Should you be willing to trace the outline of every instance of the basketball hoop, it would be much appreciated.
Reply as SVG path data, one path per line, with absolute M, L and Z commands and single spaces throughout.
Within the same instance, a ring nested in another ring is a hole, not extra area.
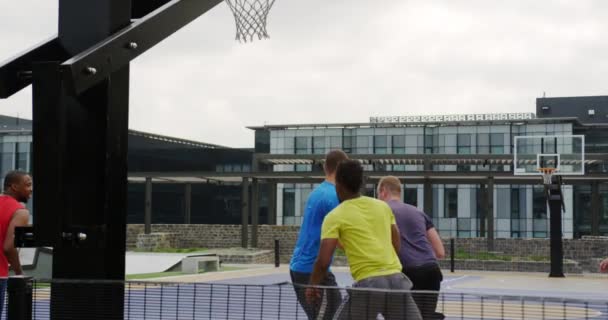
M 543 182 L 546 185 L 548 185 L 552 183 L 552 177 L 554 174 L 558 169 L 556 168 L 537 168 L 538 171 L 542 174 Z
M 242 42 L 253 41 L 254 36 L 257 36 L 259 40 L 269 37 L 266 30 L 267 15 L 275 0 L 225 0 L 232 12 L 235 19 L 236 27 L 236 40 Z

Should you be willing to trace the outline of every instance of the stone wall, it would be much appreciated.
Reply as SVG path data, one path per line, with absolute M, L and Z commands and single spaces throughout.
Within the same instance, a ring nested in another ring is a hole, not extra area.
M 241 225 L 202 225 L 192 224 L 188 225 L 184 224 L 152 224 L 152 233 L 174 233 L 178 235 L 176 247 L 181 248 L 233 248 L 241 246 Z M 299 231 L 299 227 L 295 226 L 260 225 L 258 229 L 258 249 L 274 250 L 274 240 L 278 238 L 280 245 L 280 259 L 283 264 L 289 262 Z M 127 249 L 132 249 L 136 247 L 137 236 L 144 232 L 144 225 L 127 225 Z M 248 234 L 249 236 L 249 244 L 251 244 L 251 232 L 252 228 L 250 225 Z
M 454 266 L 456 270 L 470 270 L 493 271 L 516 272 L 535 272 L 550 273 L 550 262 L 526 261 L 510 261 L 488 260 L 455 260 Z M 578 263 L 573 261 L 565 261 L 563 265 L 564 269 L 562 270 L 567 274 L 580 274 L 584 272 Z M 442 269 L 450 269 L 450 262 L 448 259 L 440 260 L 440 265 Z
M 136 247 L 143 250 L 148 251 L 155 251 L 156 249 L 169 248 L 173 248 L 177 247 L 179 242 L 179 238 L 176 233 L 154 232 L 149 234 L 144 234 L 142 233 L 137 235 Z
M 489 248 L 487 240 L 482 238 L 471 238 L 463 239 L 455 239 L 455 247 L 457 251 L 461 251 L 473 254 L 489 252 L 493 252 L 518 257 L 533 256 L 550 258 L 550 239 L 494 239 L 494 248 Z M 597 260 L 608 257 L 608 237 L 594 237 L 586 236 L 581 239 L 563 239 L 564 259 L 575 261 L 584 272 L 598 272 L 598 266 Z M 446 249 L 446 257 L 450 257 L 450 243 L 449 239 L 444 239 L 444 245 Z
M 229 248 L 241 246 L 241 225 L 217 225 L 153 224 L 151 232 L 176 233 L 178 238 L 176 246 L 182 248 L 192 247 L 211 248 Z M 589 272 L 598 272 L 597 260 L 608 256 L 608 237 L 585 237 L 581 239 L 564 239 L 564 258 L 574 261 L 583 270 Z M 281 263 L 288 263 L 299 232 L 299 227 L 293 226 L 260 225 L 258 231 L 258 249 L 274 250 L 274 240 L 279 238 Z M 549 239 L 495 239 L 493 252 L 514 256 L 527 256 L 550 257 Z M 455 249 L 474 254 L 488 252 L 487 240 L 482 238 L 463 238 L 455 240 Z M 127 225 L 127 249 L 135 248 L 138 234 L 143 233 L 144 229 L 143 225 Z M 449 239 L 444 239 L 447 258 L 450 250 Z M 523 266 L 532 266 L 532 264 L 519 264 Z M 546 268 L 534 266 L 530 269 Z M 251 225 L 248 233 L 251 238 Z M 517 266 L 508 268 L 522 269 Z M 465 262 L 462 267 L 466 267 Z

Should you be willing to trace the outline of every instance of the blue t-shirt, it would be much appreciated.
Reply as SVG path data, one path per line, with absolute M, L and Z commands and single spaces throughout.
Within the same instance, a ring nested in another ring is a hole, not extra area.
M 324 181 L 311 192 L 307 201 L 302 224 L 290 264 L 290 270 L 305 273 L 312 273 L 314 264 L 319 252 L 321 236 L 321 229 L 324 218 L 333 209 L 338 206 L 339 202 L 334 184 Z

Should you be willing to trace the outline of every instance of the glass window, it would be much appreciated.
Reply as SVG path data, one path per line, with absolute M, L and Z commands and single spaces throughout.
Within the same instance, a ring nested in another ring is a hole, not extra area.
M 512 188 L 511 191 L 510 199 L 511 207 L 511 219 L 520 219 L 520 190 L 517 188 Z
M 4 177 L 9 171 L 14 170 L 15 158 L 15 143 L 3 143 L 2 146 L 2 177 Z
M 374 153 L 377 154 L 385 154 L 387 153 L 388 141 L 388 137 L 386 136 L 374 136 Z
M 457 206 L 458 200 L 457 202 L 458 194 L 458 189 L 456 188 L 445 188 L 444 191 L 444 214 L 446 218 L 457 218 L 458 214 L 458 204 Z
M 471 152 L 471 134 L 458 134 L 457 137 L 457 153 L 460 154 L 470 154 Z
M 291 188 L 287 188 L 283 189 L 283 216 L 286 217 L 294 217 L 295 215 L 295 189 Z
M 542 152 L 545 153 L 556 153 L 557 145 L 557 141 L 554 140 L 556 139 L 543 139 L 543 148 Z
M 325 154 L 325 148 L 326 138 L 324 137 L 313 137 L 313 153 L 316 154 Z
M 406 142 L 405 136 L 392 136 L 392 153 L 395 154 L 404 154 L 405 152 L 405 140 Z
M 366 154 L 370 153 L 369 146 L 370 148 L 370 137 L 368 136 L 357 136 L 356 139 L 356 153 L 361 154 Z
M 424 146 L 425 150 L 424 153 L 427 154 L 432 154 L 433 152 L 433 135 L 431 134 L 428 134 L 424 135 Z
M 295 167 L 295 171 L 298 172 L 308 172 L 312 171 L 312 166 L 308 164 L 296 164 Z
M 536 185 L 533 189 L 533 219 L 547 219 L 547 207 L 545 195 L 544 187 L 536 187 Z
M 457 165 L 456 167 L 456 171 L 459 172 L 470 172 L 471 170 L 471 165 Z
M 417 193 L 417 189 L 415 188 L 405 188 L 404 191 L 404 202 L 411 205 L 416 206 L 418 205 L 417 201 L 418 201 Z
M 342 137 L 340 136 L 333 136 L 328 138 L 330 142 L 329 147 L 331 150 L 340 149 L 342 148 Z
M 477 135 L 477 153 L 480 154 L 489 154 L 490 152 L 490 135 L 486 133 L 481 133 Z
M 308 137 L 295 137 L 295 154 L 308 154 Z
M 352 153 L 353 142 L 352 144 L 352 142 L 353 140 L 351 136 L 344 136 L 343 139 L 343 151 L 346 153 Z
M 492 133 L 491 135 L 490 133 L 491 153 L 494 154 L 503 154 L 504 152 L 504 139 L 505 135 L 502 133 Z

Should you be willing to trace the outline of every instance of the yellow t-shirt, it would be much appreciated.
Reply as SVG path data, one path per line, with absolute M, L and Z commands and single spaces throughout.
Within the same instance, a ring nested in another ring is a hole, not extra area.
M 390 208 L 385 202 L 364 196 L 345 201 L 329 213 L 325 218 L 322 226 L 321 239 L 338 239 L 343 246 L 354 280 L 359 281 L 371 277 L 393 274 L 401 272 L 402 267 L 391 241 L 391 225 L 396 224 L 394 216 Z

